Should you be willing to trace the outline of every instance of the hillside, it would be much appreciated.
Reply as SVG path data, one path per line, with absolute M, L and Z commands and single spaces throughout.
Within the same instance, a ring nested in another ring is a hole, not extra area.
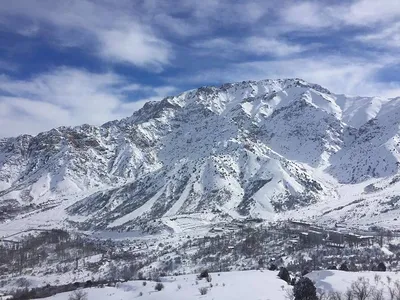
M 339 222 L 349 225 L 369 227 L 374 225 L 400 228 L 398 194 L 400 190 L 399 149 L 400 98 L 386 99 L 337 95 L 320 86 L 296 79 L 239 82 L 215 87 L 204 87 L 166 98 L 159 102 L 150 102 L 130 117 L 97 126 L 60 127 L 34 136 L 25 135 L 0 140 L 0 201 L 4 230 L 10 232 L 33 227 L 74 227 L 99 230 L 111 229 L 159 231 L 163 230 L 180 232 L 190 228 L 251 217 L 272 221 L 289 218 L 308 219 L 327 224 Z
M 144 287 L 143 281 L 132 281 L 121 283 L 117 287 L 89 288 L 83 289 L 89 299 L 97 299 L 101 300 L 112 299 L 131 299 L 137 297 L 144 300 L 157 299 L 163 299 L 167 300 L 178 299 L 225 299 L 240 300 L 245 298 L 250 300 L 265 299 L 287 299 L 293 287 L 277 277 L 277 272 L 265 270 L 259 271 L 253 271 L 231 272 L 213 273 L 211 285 L 204 280 L 200 280 L 196 279 L 196 275 L 171 276 L 163 281 L 164 289 L 160 291 L 155 291 L 156 282 L 149 281 Z M 352 283 L 355 282 L 360 278 L 365 278 L 371 286 L 378 291 L 382 291 L 382 299 L 390 299 L 389 291 L 388 287 L 399 281 L 399 274 L 392 272 L 354 272 L 332 271 L 316 271 L 306 275 L 315 282 L 318 292 L 327 295 L 334 292 L 338 292 L 343 294 L 350 288 Z M 59 300 L 67 300 L 70 293 L 63 293 L 44 299 Z M 198 290 L 203 287 L 208 289 L 206 295 L 201 295 Z M 366 297 L 370 300 L 370 294 Z

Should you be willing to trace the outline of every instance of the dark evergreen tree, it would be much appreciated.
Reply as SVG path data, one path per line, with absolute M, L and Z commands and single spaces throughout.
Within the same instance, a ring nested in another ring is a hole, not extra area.
M 208 270 L 203 270 L 198 276 L 199 279 L 206 278 L 208 278 L 209 274 Z
M 283 280 L 287 282 L 288 283 L 292 282 L 291 281 L 290 275 L 289 272 L 286 268 L 282 267 L 281 268 L 278 274 L 278 277 Z
M 276 265 L 272 263 L 269 267 L 268 269 L 272 271 L 273 271 L 277 270 L 277 266 Z
M 302 276 L 304 276 L 309 273 L 310 273 L 309 269 L 307 267 L 304 269 L 303 270 L 301 273 Z
M 340 270 L 343 271 L 349 271 L 349 269 L 346 263 L 342 263 L 340 267 Z
M 296 283 L 296 277 L 294 277 L 291 279 L 291 283 L 290 283 L 293 287 Z
M 384 263 L 382 262 L 380 262 L 377 267 L 377 271 L 380 271 L 385 272 L 386 271 L 386 267 Z
M 318 298 L 316 292 L 316 288 L 314 284 L 310 279 L 306 277 L 302 277 L 295 285 L 293 289 L 294 300 L 318 300 Z

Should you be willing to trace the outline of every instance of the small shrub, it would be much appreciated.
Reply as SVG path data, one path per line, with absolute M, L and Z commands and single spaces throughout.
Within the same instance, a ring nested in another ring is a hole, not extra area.
M 85 300 L 89 299 L 87 297 L 87 293 L 82 290 L 77 290 L 73 292 L 72 292 L 68 298 L 68 300 Z
M 155 290 L 158 291 L 162 291 L 160 290 L 164 289 L 164 285 L 160 282 L 158 282 L 155 286 Z
M 182 287 L 179 283 L 177 286 L 177 287 L 179 291 Z
M 208 270 L 203 270 L 198 276 L 199 279 L 206 278 L 210 275 L 209 274 Z
M 208 291 L 207 287 L 202 287 L 198 289 L 200 290 L 199 291 L 201 295 L 206 295 Z
M 147 282 L 145 281 L 143 281 L 142 285 L 145 286 L 147 285 Z
M 140 292 L 139 294 L 139 298 L 141 296 L 143 296 L 143 292 Z

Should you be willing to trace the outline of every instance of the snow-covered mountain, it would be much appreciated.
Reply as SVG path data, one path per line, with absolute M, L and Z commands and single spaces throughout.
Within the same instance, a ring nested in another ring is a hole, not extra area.
M 203 87 L 155 102 L 150 102 L 130 117 L 98 126 L 61 127 L 33 136 L 24 135 L 0 140 L 0 217 L 12 224 L 71 224 L 85 228 L 107 228 L 136 229 L 159 225 L 181 230 L 190 218 L 202 223 L 224 221 L 249 217 L 271 220 L 282 218 L 311 218 L 324 223 L 341 222 L 368 226 L 388 224 L 400 227 L 397 216 L 400 212 L 400 153 L 400 98 L 352 97 L 337 95 L 318 85 L 308 83 L 300 79 L 286 79 L 239 82 L 218 87 Z

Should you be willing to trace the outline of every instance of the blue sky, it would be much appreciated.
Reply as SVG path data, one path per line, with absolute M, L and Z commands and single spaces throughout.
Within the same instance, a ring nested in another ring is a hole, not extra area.
M 146 0 L 141 1 L 83 0 L 0 0 L 0 137 L 25 133 L 34 134 L 60 125 L 97 124 L 130 115 L 148 100 L 155 100 L 203 85 L 217 85 L 222 83 L 256 79 L 297 77 L 320 84 L 334 92 L 355 95 L 377 95 L 385 97 L 400 96 L 400 6 L 398 0 L 310 1 L 275 1 L 255 0 L 251 1 L 173 0 L 164 1 Z

